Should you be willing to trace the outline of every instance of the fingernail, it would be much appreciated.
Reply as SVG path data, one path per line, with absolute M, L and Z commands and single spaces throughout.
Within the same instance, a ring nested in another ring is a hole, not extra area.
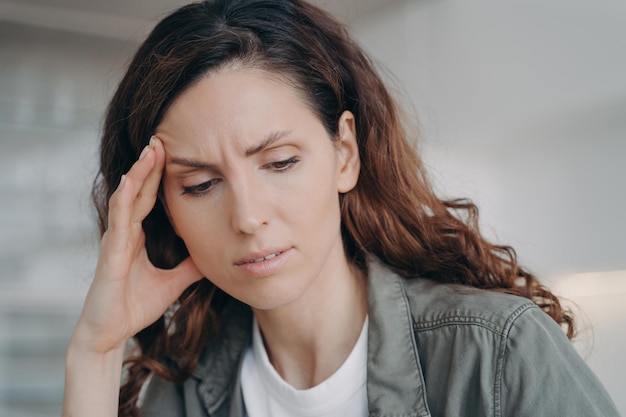
M 148 146 L 153 147 L 156 145 L 156 136 L 152 135 L 150 139 L 149 144 Z
M 121 189 L 126 179 L 126 175 L 122 175 L 120 181 L 119 186 L 118 184 L 118 189 Z
M 147 145 L 142 151 L 139 157 L 139 160 L 143 159 L 146 155 L 151 149 L 150 145 Z

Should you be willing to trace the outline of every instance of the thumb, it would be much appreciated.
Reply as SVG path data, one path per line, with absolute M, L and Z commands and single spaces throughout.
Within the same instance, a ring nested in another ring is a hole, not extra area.
M 174 268 L 166 272 L 167 276 L 167 283 L 169 291 L 173 294 L 180 295 L 187 287 L 203 278 L 203 275 L 189 256 L 186 259 Z

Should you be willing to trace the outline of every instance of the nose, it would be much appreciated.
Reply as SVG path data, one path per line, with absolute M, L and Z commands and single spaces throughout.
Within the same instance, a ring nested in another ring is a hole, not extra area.
M 233 230 L 239 234 L 253 234 L 269 223 L 265 216 L 267 205 L 267 195 L 261 187 L 257 187 L 248 182 L 240 181 L 231 188 L 231 221 Z

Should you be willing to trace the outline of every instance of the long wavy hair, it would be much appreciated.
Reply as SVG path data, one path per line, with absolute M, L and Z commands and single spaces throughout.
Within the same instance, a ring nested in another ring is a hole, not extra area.
M 477 207 L 470 200 L 442 200 L 435 195 L 423 165 L 400 119 L 397 107 L 369 59 L 350 37 L 344 27 L 325 12 L 301 0 L 210 0 L 183 7 L 161 21 L 139 48 L 108 107 L 101 140 L 100 171 L 94 183 L 93 195 L 102 234 L 107 228 L 108 202 L 120 179 L 137 159 L 174 99 L 206 73 L 232 65 L 264 69 L 281 75 L 300 91 L 332 137 L 336 136 L 339 117 L 345 109 L 354 113 L 361 160 L 360 180 L 353 190 L 340 196 L 343 242 L 349 260 L 365 269 L 365 253 L 373 254 L 404 277 L 465 285 L 529 298 L 566 329 L 568 337 L 574 337 L 573 316 L 559 304 L 559 300 L 532 275 L 518 264 L 515 252 L 511 247 L 489 243 L 479 232 Z M 135 336 L 137 353 L 126 361 L 126 380 L 120 391 L 119 416 L 139 416 L 136 404 L 141 387 L 151 371 L 173 381 L 183 381 L 191 374 L 204 347 L 217 336 L 220 310 L 229 297 L 206 279 L 190 286 L 180 297 L 175 308 Z M 161 204 L 159 200 L 143 224 L 149 258 L 157 267 L 171 268 L 188 256 L 184 243 L 176 235 Z

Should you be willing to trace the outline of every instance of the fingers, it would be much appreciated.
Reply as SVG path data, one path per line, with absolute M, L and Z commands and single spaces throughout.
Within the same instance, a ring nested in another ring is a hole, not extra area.
M 165 152 L 160 141 L 153 136 L 148 145 L 143 150 L 138 159 L 127 173 L 123 176 L 117 189 L 113 194 L 109 202 L 109 228 L 129 228 L 132 221 L 140 224 L 154 206 L 165 162 Z
M 121 245 L 128 241 L 133 224 L 140 225 L 154 205 L 164 164 L 164 150 L 160 141 L 153 137 L 149 145 L 145 147 L 137 161 L 122 178 L 118 187 L 109 200 L 108 225 L 107 233 L 116 235 L 110 238 L 114 246 Z
M 162 143 L 154 136 L 150 139 L 150 143 L 144 152 L 146 152 L 144 159 L 149 158 L 154 160 L 152 167 L 146 178 L 142 182 L 136 197 L 132 216 L 132 220 L 136 222 L 141 222 L 147 216 L 154 206 L 160 184 L 165 162 L 165 152 Z
M 132 201 L 134 192 L 134 185 L 127 175 L 123 175 L 117 189 L 112 196 L 109 202 L 108 223 L 108 227 L 103 239 L 103 244 L 105 238 L 115 251 L 123 250 L 126 246 L 130 232 L 130 205 Z
M 199 271 L 197 267 L 190 257 L 188 257 L 173 269 L 165 271 L 168 276 L 167 283 L 168 289 L 168 293 L 173 294 L 177 297 L 188 287 L 195 282 L 203 278 L 203 274 Z

